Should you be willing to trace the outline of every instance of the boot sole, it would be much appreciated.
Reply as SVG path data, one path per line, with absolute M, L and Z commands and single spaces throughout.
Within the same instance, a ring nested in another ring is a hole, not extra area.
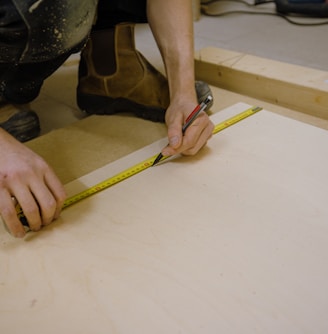
M 14 137 L 21 142 L 25 142 L 29 140 L 33 139 L 39 136 L 40 132 L 40 126 L 39 119 L 36 113 L 32 111 L 21 111 L 14 115 L 6 121 L 0 124 L 0 128 L 2 128 Z
M 145 106 L 125 98 L 111 98 L 111 97 L 77 93 L 77 101 L 79 108 L 89 114 L 107 115 L 111 115 L 119 113 L 127 112 L 132 113 L 138 117 L 156 122 L 165 122 L 165 110 L 161 108 Z

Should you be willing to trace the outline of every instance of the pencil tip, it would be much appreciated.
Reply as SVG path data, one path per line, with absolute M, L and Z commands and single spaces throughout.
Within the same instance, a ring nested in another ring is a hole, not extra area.
M 163 157 L 162 153 L 160 153 L 156 158 L 153 163 L 152 166 L 155 166 Z

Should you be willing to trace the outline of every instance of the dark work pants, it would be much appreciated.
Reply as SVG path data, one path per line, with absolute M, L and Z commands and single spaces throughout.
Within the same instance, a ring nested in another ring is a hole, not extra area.
M 44 80 L 57 70 L 70 55 L 80 51 L 85 44 L 91 29 L 102 29 L 111 28 L 121 22 L 129 22 L 142 23 L 147 22 L 146 13 L 146 0 L 100 0 L 97 7 L 98 0 L 45 0 L 41 2 L 34 0 L 0 0 L 0 101 L 5 100 L 9 102 L 18 104 L 30 102 L 38 96 Z M 98 19 L 94 20 L 95 14 Z

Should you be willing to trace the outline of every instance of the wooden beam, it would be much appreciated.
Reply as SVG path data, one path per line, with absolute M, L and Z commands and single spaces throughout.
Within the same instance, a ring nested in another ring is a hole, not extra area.
M 196 78 L 207 82 L 212 85 L 285 107 L 328 120 L 328 72 L 272 60 L 237 52 L 212 47 L 208 47 L 196 52 L 195 61 Z

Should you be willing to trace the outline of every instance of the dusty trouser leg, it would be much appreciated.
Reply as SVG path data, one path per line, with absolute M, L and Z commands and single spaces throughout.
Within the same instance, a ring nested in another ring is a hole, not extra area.
M 1 0 L 0 7 L 0 98 L 2 106 L 6 103 L 14 104 L 16 109 L 5 107 L 0 108 L 0 126 L 21 141 L 25 141 L 33 138 L 38 135 L 40 127 L 37 115 L 32 111 L 27 109 L 25 104 L 30 102 L 38 96 L 44 80 L 57 70 L 72 53 L 80 51 L 84 45 L 92 26 L 96 9 L 97 0 L 76 0 L 67 2 L 66 0 L 45 0 L 41 1 L 29 0 Z
M 39 134 L 40 129 L 39 120 L 35 112 L 29 110 L 26 105 L 22 105 L 15 107 L 6 103 L 5 95 L 7 88 L 7 82 L 6 77 L 10 78 L 10 74 L 16 69 L 19 58 L 25 48 L 26 41 L 28 32 L 25 25 L 16 9 L 11 1 L 7 0 L 3 0 L 0 4 L 0 126 L 19 140 L 24 141 L 34 138 Z
M 136 50 L 134 35 L 134 24 L 147 22 L 145 0 L 134 1 L 130 0 L 116 1 L 100 0 L 98 7 L 98 18 L 85 49 L 82 51 L 79 69 L 79 84 L 77 90 L 77 100 L 79 107 L 89 113 L 104 114 L 112 114 L 126 111 L 131 112 L 142 118 L 156 121 L 165 122 L 165 112 L 169 104 L 169 90 L 167 80 L 162 74 L 149 63 L 141 53 Z M 201 82 L 196 82 L 197 96 L 201 102 L 211 93 L 208 84 Z

